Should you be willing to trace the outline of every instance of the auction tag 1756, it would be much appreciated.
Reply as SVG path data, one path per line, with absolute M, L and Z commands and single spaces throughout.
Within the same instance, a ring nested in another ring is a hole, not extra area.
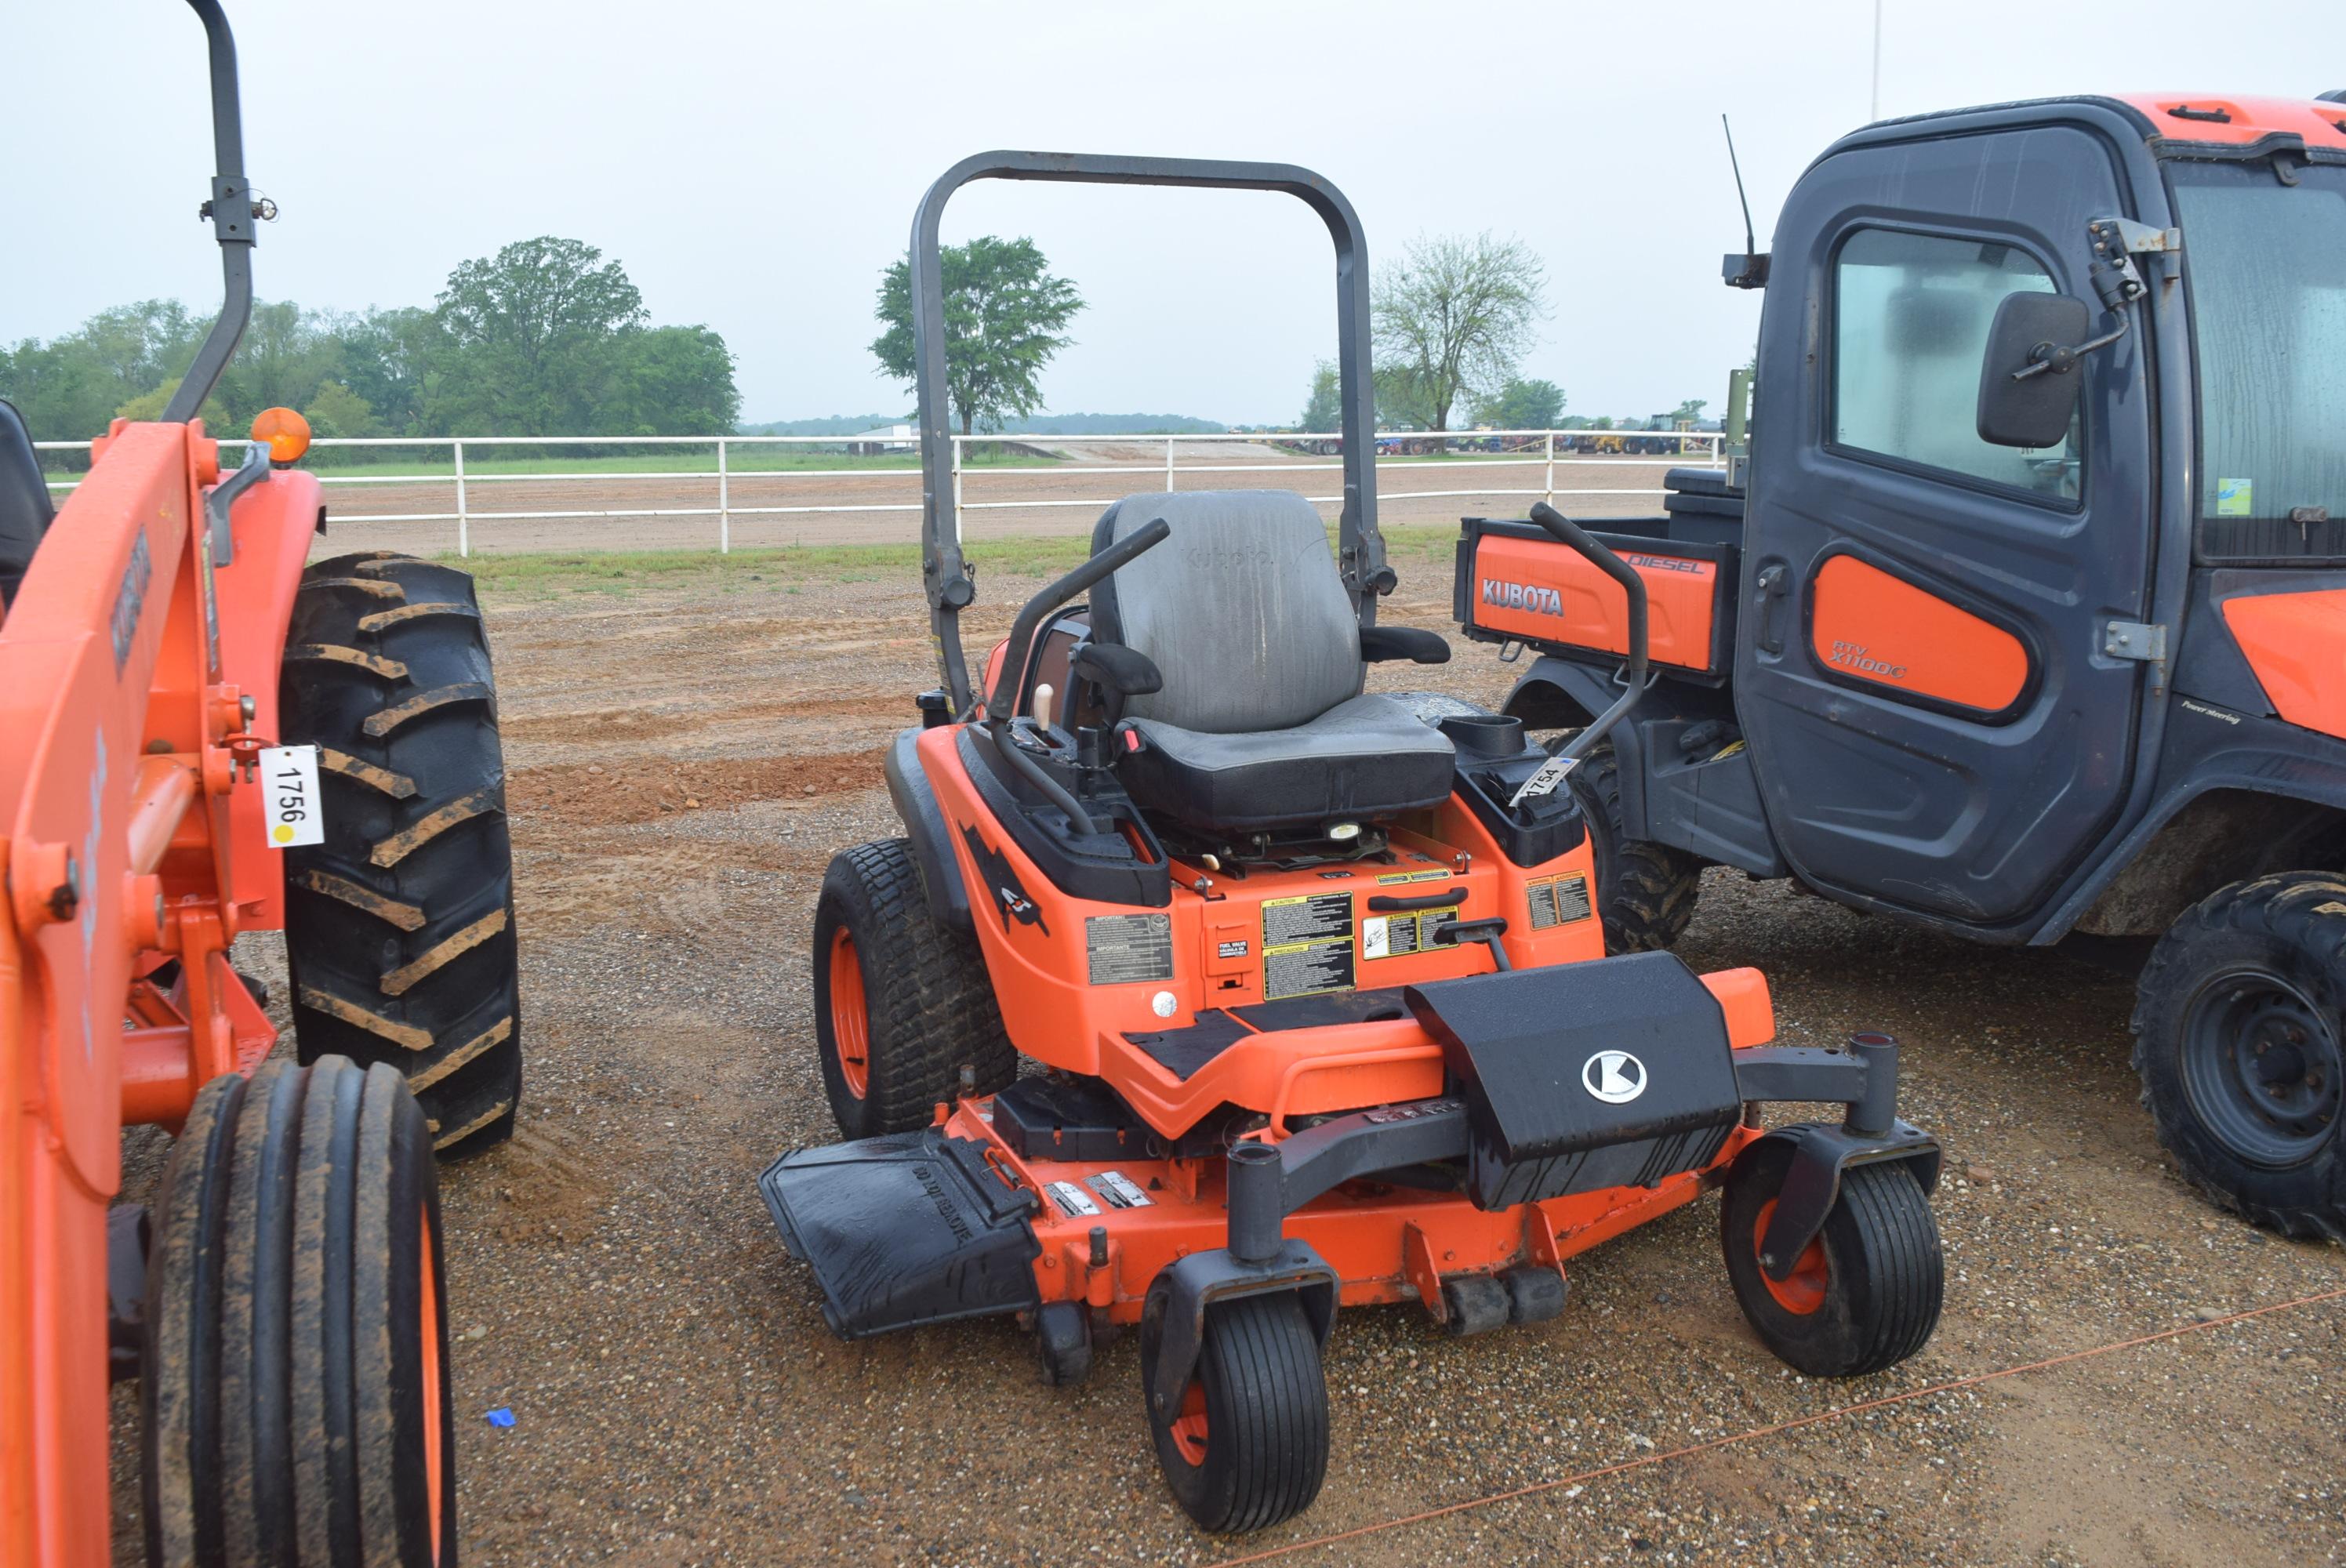
M 271 846 L 281 849 L 318 845 L 324 841 L 317 747 L 305 745 L 260 749 L 258 755 L 259 781 L 262 791 L 267 838 Z

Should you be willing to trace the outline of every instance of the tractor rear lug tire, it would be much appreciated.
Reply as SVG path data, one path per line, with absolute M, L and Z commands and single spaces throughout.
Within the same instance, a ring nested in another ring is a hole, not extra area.
M 1595 747 L 1570 775 L 1570 782 L 1588 826 L 1597 887 L 1596 901 L 1608 954 L 1668 949 L 1680 937 L 1695 913 L 1704 861 L 1676 847 L 1628 838 L 1624 828 L 1617 756 L 1609 741 Z M 1566 732 L 1549 744 L 1554 752 L 1575 732 Z
M 250 1081 L 226 1074 L 199 1092 L 165 1172 L 155 1206 L 144 1317 L 142 1479 L 148 1562 L 157 1563 L 378 1563 L 413 1568 L 455 1564 L 454 1448 L 437 1174 L 424 1116 L 396 1071 L 329 1055 L 307 1065 L 280 1058 L 265 1063 Z
M 285 851 L 287 944 L 298 1054 L 305 1064 L 334 1053 L 362 1064 L 387 1062 L 409 1079 L 443 1155 L 475 1154 L 510 1136 L 521 1092 L 522 1058 L 510 841 L 490 657 L 471 579 L 453 567 L 379 552 L 335 558 L 308 567 L 294 604 L 280 684 L 281 743 L 318 746 L 325 842 Z
M 2133 1059 L 2157 1135 L 2189 1180 L 2217 1204 L 2292 1237 L 2346 1240 L 2346 875 L 2300 871 L 2227 885 L 2184 913 L 2159 941 L 2138 978 Z

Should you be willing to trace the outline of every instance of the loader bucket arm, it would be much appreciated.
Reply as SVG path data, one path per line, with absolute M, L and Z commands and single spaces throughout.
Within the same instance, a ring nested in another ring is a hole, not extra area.
M 923 475 L 923 569 L 944 687 L 954 712 L 966 713 L 974 702 L 957 626 L 958 613 L 975 597 L 958 533 L 939 232 L 944 209 L 961 186 L 984 178 L 1279 191 L 1301 199 L 1326 222 L 1335 249 L 1344 501 L 1339 524 L 1339 563 L 1364 626 L 1373 622 L 1376 599 L 1392 586 L 1376 518 L 1368 277 L 1362 226 L 1349 200 L 1332 183 L 1309 169 L 1288 164 L 1023 151 L 991 151 L 972 156 L 945 171 L 924 193 L 914 216 L 909 259 Z

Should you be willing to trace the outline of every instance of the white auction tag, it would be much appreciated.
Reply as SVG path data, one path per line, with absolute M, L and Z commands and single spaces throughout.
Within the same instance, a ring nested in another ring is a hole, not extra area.
M 259 779 L 263 794 L 267 837 L 271 846 L 281 849 L 321 844 L 324 840 L 317 747 L 305 745 L 261 749 L 258 755 Z
M 1576 766 L 1578 759 L 1554 755 L 1526 780 L 1507 803 L 1510 810 L 1528 798 L 1544 797 L 1551 793 Z

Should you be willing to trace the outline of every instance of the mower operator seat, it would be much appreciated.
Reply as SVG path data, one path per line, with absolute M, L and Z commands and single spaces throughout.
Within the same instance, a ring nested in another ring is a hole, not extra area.
M 1290 491 L 1222 491 L 1132 495 L 1110 507 L 1094 529 L 1095 555 L 1159 517 L 1170 526 L 1169 537 L 1099 583 L 1092 596 L 1092 639 L 1145 654 L 1162 675 L 1161 690 L 1124 697 L 1121 711 L 1140 743 L 1118 747 L 1117 776 L 1137 806 L 1199 830 L 1233 833 L 1370 822 L 1440 803 L 1453 789 L 1454 754 L 1449 739 L 1391 697 L 1365 694 L 1362 626 L 1332 558 L 1324 524 L 1311 503 Z

